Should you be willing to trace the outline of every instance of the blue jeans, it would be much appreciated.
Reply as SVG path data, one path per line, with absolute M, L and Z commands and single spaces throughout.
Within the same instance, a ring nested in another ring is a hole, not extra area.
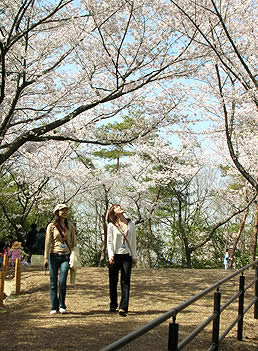
M 50 284 L 50 292 L 51 306 L 51 310 L 55 310 L 57 311 L 61 308 L 66 308 L 65 302 L 67 279 L 69 268 L 69 254 L 65 254 L 61 255 L 53 253 L 51 253 L 49 257 L 49 262 Z M 59 297 L 57 297 L 58 270 L 60 269 L 59 280 Z

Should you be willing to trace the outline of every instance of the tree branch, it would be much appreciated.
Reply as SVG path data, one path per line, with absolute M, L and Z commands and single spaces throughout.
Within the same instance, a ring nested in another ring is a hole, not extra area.
M 247 172 L 239 161 L 236 155 L 232 144 L 232 140 L 230 131 L 229 127 L 228 114 L 227 109 L 224 98 L 223 91 L 220 74 L 218 65 L 216 64 L 215 66 L 217 77 L 218 84 L 219 88 L 219 92 L 221 99 L 223 109 L 225 124 L 225 130 L 227 143 L 230 154 L 231 157 L 236 167 L 243 176 L 256 190 L 257 193 L 258 191 L 258 184 L 256 180 Z
M 257 196 L 257 193 L 256 193 L 244 208 L 239 210 L 235 212 L 231 215 L 225 219 L 217 223 L 211 230 L 207 238 L 198 244 L 194 246 L 191 246 L 191 251 L 193 251 L 201 247 L 207 243 L 213 236 L 218 228 L 227 223 L 234 217 L 239 214 L 245 211 L 255 200 Z

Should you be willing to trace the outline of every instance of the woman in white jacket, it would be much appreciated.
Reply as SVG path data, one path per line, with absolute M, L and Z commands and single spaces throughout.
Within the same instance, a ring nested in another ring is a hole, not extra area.
M 119 306 L 119 314 L 124 317 L 126 317 L 128 312 L 129 298 L 130 290 L 131 268 L 136 265 L 136 237 L 135 224 L 129 219 L 125 218 L 123 208 L 118 204 L 111 206 L 109 211 L 107 220 L 108 224 L 107 242 L 109 265 L 109 281 L 110 303 L 110 312 L 116 312 L 118 306 L 117 299 L 117 288 L 119 273 L 121 270 L 121 298 Z

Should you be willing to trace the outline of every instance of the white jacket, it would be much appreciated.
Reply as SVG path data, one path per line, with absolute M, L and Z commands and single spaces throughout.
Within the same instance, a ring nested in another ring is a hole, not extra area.
M 121 234 L 118 228 L 110 222 L 109 224 L 108 222 L 107 235 L 107 241 L 108 257 L 109 259 L 113 256 L 118 253 L 116 249 L 117 245 L 117 239 L 118 235 L 122 235 Z M 126 242 L 126 247 L 129 247 L 128 253 L 132 256 L 132 259 L 136 259 L 136 235 L 135 224 L 131 221 L 129 221 L 128 226 L 128 234 Z M 127 242 L 127 240 L 129 242 L 129 246 Z

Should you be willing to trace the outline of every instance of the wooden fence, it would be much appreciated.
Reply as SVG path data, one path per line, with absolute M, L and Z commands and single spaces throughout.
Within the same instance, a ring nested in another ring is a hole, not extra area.
M 9 264 L 9 260 L 7 255 L 5 254 L 3 258 L 3 264 L 2 269 L 0 272 L 0 307 L 4 306 L 3 305 L 4 295 L 4 290 L 5 280 Z M 15 290 L 16 294 L 19 294 L 21 290 L 21 264 L 20 259 L 17 258 L 15 264 Z

